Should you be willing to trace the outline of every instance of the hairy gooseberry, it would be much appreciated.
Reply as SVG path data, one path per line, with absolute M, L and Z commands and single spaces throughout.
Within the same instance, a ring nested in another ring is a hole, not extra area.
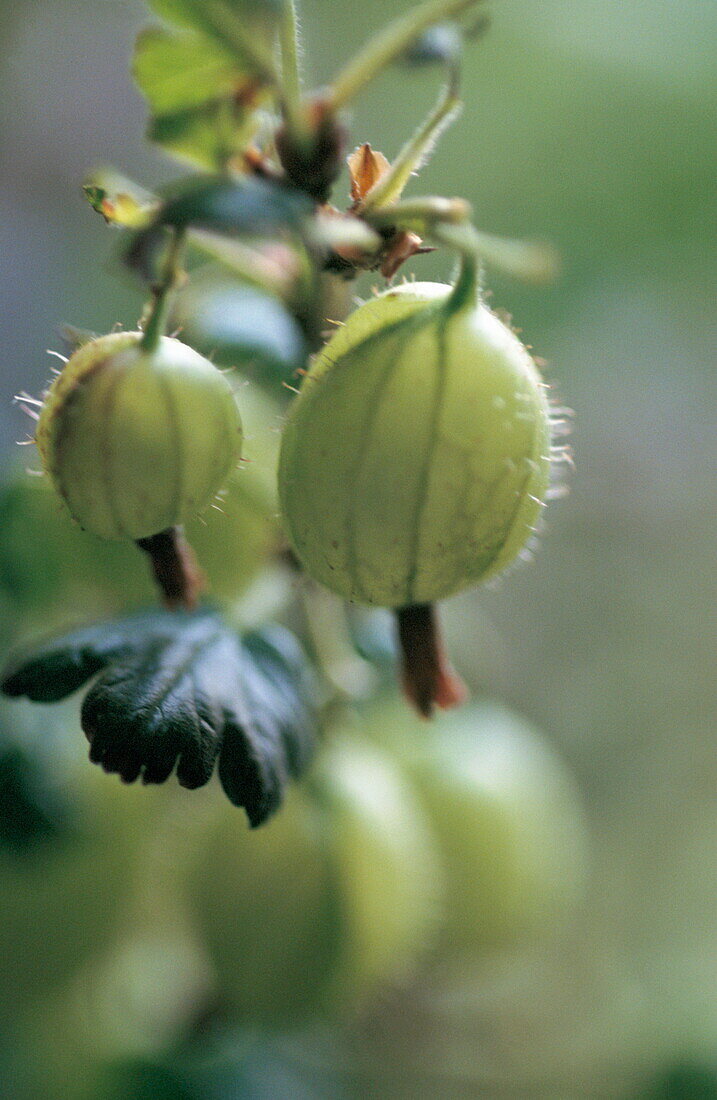
M 240 457 L 242 436 L 241 421 L 228 380 L 206 358 L 176 339 L 161 336 L 155 349 L 144 348 L 142 332 L 103 335 L 78 349 L 49 389 L 39 417 L 37 441 L 44 469 L 74 518 L 86 529 L 109 539 L 143 539 L 182 522 L 209 502 Z
M 288 535 L 300 562 L 312 576 L 343 597 L 361 603 L 400 608 L 430 603 L 498 573 L 517 556 L 534 531 L 548 487 L 550 460 L 550 413 L 544 387 L 532 358 L 515 334 L 470 291 L 434 283 L 415 283 L 391 289 L 360 307 L 328 342 L 305 379 L 285 427 L 280 464 L 280 497 Z

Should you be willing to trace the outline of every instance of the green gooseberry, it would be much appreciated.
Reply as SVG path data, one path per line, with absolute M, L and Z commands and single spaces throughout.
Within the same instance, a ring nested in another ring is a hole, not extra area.
M 74 518 L 87 530 L 106 538 L 139 540 L 183 522 L 210 502 L 240 458 L 242 437 L 241 421 L 228 380 L 207 359 L 176 339 L 161 337 L 155 349 L 146 349 L 140 332 L 104 335 L 77 350 L 49 389 L 39 417 L 36 436 L 43 467 Z
M 250 835 L 224 801 L 189 874 L 187 895 L 194 907 L 197 932 L 216 970 L 218 998 L 236 1018 L 274 1027 L 303 1024 L 310 1018 L 356 1011 L 381 989 L 406 979 L 429 946 L 437 930 L 443 900 L 441 867 L 431 830 L 411 788 L 386 752 L 341 732 L 321 754 L 308 792 L 293 791 L 281 813 L 261 830 Z
M 401 607 L 433 602 L 498 573 L 517 557 L 536 528 L 549 485 L 551 432 L 546 388 L 530 355 L 514 333 L 470 291 L 468 296 L 445 284 L 411 283 L 389 290 L 362 305 L 331 338 L 307 374 L 285 426 L 280 462 L 279 483 L 282 512 L 291 546 L 308 573 L 344 598 L 366 604 Z
M 507 948 L 548 936 L 574 914 L 585 890 L 589 865 L 589 838 L 583 800 L 576 780 L 567 764 L 533 725 L 504 706 L 487 702 L 468 705 L 426 726 L 393 700 L 377 706 L 368 719 L 368 731 L 396 753 L 417 790 L 439 845 L 445 869 L 447 898 L 439 954 L 477 956 L 493 950 Z
M 61 503 L 46 477 L 29 477 L 22 467 L 12 468 L 0 489 L 0 597 L 7 603 L 7 616 L 23 634 L 67 624 L 67 613 L 81 607 L 84 615 L 104 615 L 155 600 L 155 590 L 142 555 L 128 542 L 106 540 L 81 529 Z M 277 513 L 276 484 L 281 408 L 255 385 L 244 384 L 240 393 L 241 415 L 244 428 L 243 461 L 231 471 L 213 506 L 186 522 L 188 540 L 196 552 L 212 598 L 228 602 L 237 600 L 256 576 L 281 538 Z

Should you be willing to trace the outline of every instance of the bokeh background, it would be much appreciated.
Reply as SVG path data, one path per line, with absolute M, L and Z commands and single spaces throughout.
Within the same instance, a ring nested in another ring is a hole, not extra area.
M 224 1072 L 224 1096 L 559 1097 L 715 1096 L 717 1056 L 717 799 L 715 518 L 717 511 L 715 343 L 717 111 L 717 6 L 709 1 L 494 0 L 490 33 L 467 51 L 464 79 L 465 110 L 413 191 L 463 195 L 473 203 L 477 225 L 494 233 L 550 239 L 563 255 L 563 273 L 555 285 L 540 290 L 489 275 L 494 304 L 507 309 L 541 357 L 562 401 L 576 411 L 572 440 L 576 464 L 567 499 L 554 505 L 536 559 L 494 588 L 449 602 L 445 622 L 455 662 L 478 696 L 500 699 L 538 726 L 575 775 L 588 811 L 592 859 L 587 899 L 565 927 L 520 950 L 424 977 L 404 1000 L 384 997 L 356 1023 L 325 1024 L 302 1039 L 226 1039 L 244 1069 Z M 112 234 L 87 206 L 79 185 L 90 168 L 109 162 L 150 187 L 173 178 L 178 169 L 144 142 L 145 108 L 127 73 L 133 36 L 148 17 L 139 0 L 18 0 L 0 8 L 0 347 L 0 461 L 8 468 L 27 426 L 11 399 L 17 391 L 42 389 L 60 322 L 100 331 L 136 321 L 142 304 L 138 290 L 112 264 Z M 435 73 L 392 70 L 361 98 L 353 114 L 352 136 L 392 155 L 435 95 Z M 313 0 L 302 13 L 311 78 L 324 82 L 347 53 L 402 5 L 368 0 L 360 6 Z M 433 255 L 414 262 L 419 277 L 448 276 L 450 261 Z M 149 1096 L 184 1096 L 155 1081 Z

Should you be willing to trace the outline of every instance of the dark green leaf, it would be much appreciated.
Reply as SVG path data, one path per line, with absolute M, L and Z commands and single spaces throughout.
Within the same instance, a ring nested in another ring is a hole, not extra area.
M 89 627 L 51 641 L 40 647 L 31 655 L 12 662 L 4 669 L 1 687 L 3 693 L 11 697 L 25 696 L 35 702 L 49 703 L 59 701 L 80 688 L 86 681 L 109 663 L 131 652 L 153 628 L 155 621 L 155 612 L 143 612 L 126 618 Z
M 179 227 L 195 226 L 227 233 L 260 235 L 281 230 L 300 230 L 305 217 L 313 210 L 311 200 L 305 195 L 274 182 L 257 178 L 249 178 L 235 181 L 223 179 L 199 180 L 183 185 L 181 192 L 166 200 L 161 215 L 161 222 Z
M 165 1065 L 159 1062 L 145 1061 L 139 1059 L 107 1063 L 100 1068 L 100 1083 L 104 1100 L 127 1100 L 128 1096 L 135 1100 L 199 1100 L 198 1095 L 184 1079 L 184 1074 L 173 1065 Z
M 8 851 L 20 857 L 40 846 L 61 836 L 65 830 L 70 813 L 68 805 L 64 802 L 56 787 L 51 783 L 39 760 L 19 745 L 0 744 L 0 851 Z
M 82 726 L 90 741 L 90 758 L 128 782 L 163 783 L 175 769 L 179 783 L 190 789 L 207 783 L 218 760 L 219 779 L 233 804 L 244 807 L 252 827 L 261 824 L 279 807 L 287 781 L 301 773 L 312 750 L 314 727 L 311 674 L 297 642 L 289 632 L 274 626 L 240 638 L 212 610 L 191 613 L 151 611 L 83 630 L 46 645 L 7 671 L 1 686 L 7 695 L 26 695 L 33 700 L 54 701 L 72 692 L 97 673 L 102 673 L 88 692 L 82 708 Z

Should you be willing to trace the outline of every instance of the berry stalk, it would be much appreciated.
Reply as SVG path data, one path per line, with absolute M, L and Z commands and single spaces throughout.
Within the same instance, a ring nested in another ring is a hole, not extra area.
M 192 549 L 185 537 L 181 528 L 175 526 L 149 537 L 136 540 L 136 545 L 149 555 L 154 578 L 163 596 L 165 605 L 170 609 L 182 608 L 190 611 L 196 607 L 205 582 L 204 575 L 199 567 Z
M 402 660 L 401 676 L 404 693 L 409 701 L 424 718 L 430 718 L 436 706 L 442 709 L 449 709 L 464 702 L 468 693 L 464 684 L 451 667 L 446 656 L 436 611 L 434 604 L 419 604 L 398 609 L 396 613 L 398 636 Z
M 147 352 L 155 351 L 165 330 L 170 296 L 181 277 L 181 261 L 185 240 L 185 230 L 173 229 L 159 281 L 152 289 L 152 299 L 149 305 L 141 346 Z

